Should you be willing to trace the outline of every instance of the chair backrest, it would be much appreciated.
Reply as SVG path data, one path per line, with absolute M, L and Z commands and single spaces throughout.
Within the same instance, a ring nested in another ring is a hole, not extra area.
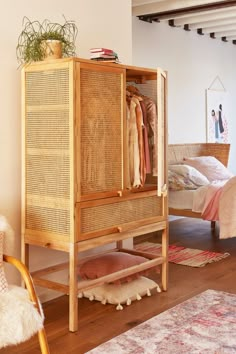
M 8 289 L 8 284 L 5 275 L 3 265 L 3 245 L 5 234 L 3 231 L 0 231 L 0 293 L 3 293 L 7 291 Z

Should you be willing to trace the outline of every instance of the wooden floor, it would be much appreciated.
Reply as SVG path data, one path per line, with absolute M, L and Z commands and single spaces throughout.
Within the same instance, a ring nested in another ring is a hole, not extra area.
M 50 301 L 43 306 L 46 318 L 46 330 L 49 342 L 49 346 L 52 354 L 68 354 L 72 353 L 81 354 L 89 350 L 148 319 L 207 289 L 222 290 L 228 292 L 236 293 L 236 238 L 225 240 L 221 240 L 216 236 L 212 235 L 209 222 L 196 219 L 185 218 L 176 220 L 170 222 L 170 243 L 188 247 L 225 252 L 229 252 L 231 256 L 216 263 L 209 264 L 201 268 L 194 268 L 171 264 L 169 268 L 169 287 L 168 291 L 148 297 L 144 297 L 141 301 L 135 301 L 129 306 L 125 307 L 123 311 L 117 311 L 113 305 L 102 305 L 97 302 L 91 302 L 86 299 L 79 299 L 79 331 L 76 333 L 68 333 L 68 296 L 63 296 L 55 300 Z M 25 353 L 32 354 L 40 352 L 36 336 L 25 344 L 12 348 L 8 348 L 0 351 L 0 353 L 16 353 L 21 354 Z M 152 278 L 158 281 L 158 275 L 153 275 Z M 158 243 L 158 236 L 154 239 Z M 218 234 L 218 228 L 215 233 Z

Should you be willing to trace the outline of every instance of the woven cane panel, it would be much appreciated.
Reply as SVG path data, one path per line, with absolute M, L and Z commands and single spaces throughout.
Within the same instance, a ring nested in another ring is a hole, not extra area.
M 69 149 L 69 110 L 38 111 L 28 112 L 26 115 L 27 126 L 26 133 L 26 140 L 27 148 L 48 149 L 56 149 L 60 150 L 65 149 Z
M 110 191 L 122 188 L 122 108 L 121 85 L 121 75 L 116 73 L 108 72 L 99 72 L 83 69 L 81 72 L 81 163 L 81 194 L 84 195 L 91 193 Z
M 60 105 L 69 103 L 69 71 L 68 67 L 63 69 L 58 69 L 41 71 L 31 72 L 26 72 L 26 105 L 32 106 L 39 105 L 55 105 L 60 104 Z
M 114 227 L 131 222 L 149 218 L 155 216 L 162 215 L 162 208 L 161 199 L 155 196 L 150 197 L 142 198 L 137 199 L 129 200 L 117 203 L 110 204 L 81 209 L 81 232 L 84 233 Z
M 28 205 L 26 209 L 26 228 L 29 229 L 45 232 L 49 232 L 66 235 L 69 235 L 70 233 L 69 211 L 67 210 L 55 209 L 42 207 L 38 206 Z
M 25 123 L 26 141 L 25 172 L 26 177 L 25 186 L 27 196 L 31 196 L 37 201 L 51 199 L 57 201 L 58 204 L 60 200 L 65 203 L 70 200 L 70 170 L 69 113 L 69 69 L 55 69 L 47 71 L 26 72 L 26 119 Z M 26 197 L 26 227 L 30 229 L 61 234 L 69 234 L 70 230 L 70 223 L 69 211 L 62 207 L 53 209 L 51 205 L 41 205 L 39 201 L 35 206 Z
M 59 198 L 69 198 L 70 194 L 69 158 L 69 156 L 64 156 L 44 155 L 46 156 L 29 154 L 28 153 L 26 161 L 26 193 L 29 194 L 54 197 Z

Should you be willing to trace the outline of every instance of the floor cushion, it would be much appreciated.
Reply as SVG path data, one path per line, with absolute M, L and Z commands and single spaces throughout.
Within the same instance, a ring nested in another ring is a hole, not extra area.
M 86 297 L 91 301 L 95 300 L 99 301 L 104 305 L 107 303 L 117 305 L 116 308 L 118 310 L 122 310 L 123 308 L 122 304 L 130 305 L 134 300 L 141 300 L 143 296 L 148 295 L 146 296 L 151 296 L 151 291 L 155 289 L 157 292 L 161 292 L 159 285 L 154 281 L 148 278 L 141 276 L 139 279 L 135 279 L 128 283 L 118 284 L 104 284 L 100 286 L 84 291 L 78 294 L 78 298 Z

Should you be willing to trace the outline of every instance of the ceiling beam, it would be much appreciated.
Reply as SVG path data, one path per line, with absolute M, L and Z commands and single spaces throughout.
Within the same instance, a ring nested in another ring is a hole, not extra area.
M 218 32 L 214 34 L 215 36 L 215 38 L 228 37 L 226 36 L 236 35 L 236 29 L 231 31 Z
M 198 27 L 202 29 L 203 33 L 207 34 L 208 33 L 213 33 L 229 31 L 236 30 L 236 23 L 234 23 L 234 24 L 222 26 L 215 26 L 206 28 Z
M 222 19 L 218 19 L 218 18 L 214 20 L 211 20 L 203 22 L 198 22 L 191 24 L 188 23 L 190 29 L 193 30 L 198 29 L 196 28 L 201 28 L 205 29 L 210 27 L 217 26 L 229 25 L 235 23 L 236 23 L 236 11 L 235 10 L 235 15 L 233 14 L 232 13 L 232 17 Z M 186 22 L 187 24 L 187 21 Z
M 201 12 L 197 12 L 195 15 L 191 16 L 186 16 L 179 18 L 175 18 L 175 22 L 176 26 L 182 25 L 187 23 L 190 24 L 205 22 L 217 20 L 222 20 L 231 18 L 236 15 L 236 5 L 223 10 L 216 10 L 205 13 Z
M 154 0 L 146 1 L 138 1 L 133 0 L 132 3 L 132 14 L 135 16 L 146 14 L 158 13 L 162 12 L 171 11 L 174 9 L 180 9 L 192 7 L 196 6 L 196 2 L 198 6 L 210 4 L 213 4 L 222 2 L 222 0 L 189 0 L 172 0 L 164 1 L 166 0 L 158 1 L 152 1 Z
M 236 40 L 236 34 L 234 35 L 226 36 L 227 40 Z
M 165 11 L 156 13 L 140 15 L 139 18 L 141 20 L 150 22 L 150 20 L 152 21 L 156 21 L 178 17 L 180 15 L 188 14 L 192 14 L 201 11 L 205 11 L 209 10 L 220 9 L 229 7 L 236 6 L 236 0 L 227 0 L 229 1 L 224 0 L 226 1 L 221 1 L 203 5 L 192 6 L 188 7 Z

